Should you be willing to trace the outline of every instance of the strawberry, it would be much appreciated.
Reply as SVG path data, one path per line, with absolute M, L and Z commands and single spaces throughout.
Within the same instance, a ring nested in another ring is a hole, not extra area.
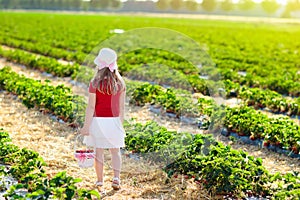
M 269 146 L 270 143 L 269 140 L 268 141 L 264 141 L 263 145 L 266 147 Z
M 299 152 L 299 148 L 298 150 L 297 146 L 293 146 L 292 149 L 293 153 L 298 154 Z

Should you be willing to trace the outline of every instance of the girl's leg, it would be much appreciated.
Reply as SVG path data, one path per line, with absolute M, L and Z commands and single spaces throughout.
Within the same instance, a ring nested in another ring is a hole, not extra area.
M 96 148 L 96 154 L 95 165 L 95 169 L 97 176 L 97 180 L 98 178 L 97 182 L 102 182 L 103 184 L 103 173 L 104 157 L 104 149 L 100 148 Z
M 122 163 L 121 157 L 120 148 L 111 148 L 110 151 L 111 155 L 112 165 L 114 173 L 114 177 L 120 178 L 121 165 Z

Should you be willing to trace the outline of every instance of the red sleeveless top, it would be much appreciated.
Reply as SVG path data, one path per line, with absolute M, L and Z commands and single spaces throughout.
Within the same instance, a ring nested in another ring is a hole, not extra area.
M 121 91 L 114 95 L 112 94 L 107 94 L 101 93 L 98 89 L 93 87 L 91 82 L 90 81 L 89 92 L 90 93 L 95 93 L 96 95 L 96 101 L 95 108 L 94 117 L 118 117 L 120 114 L 120 97 Z

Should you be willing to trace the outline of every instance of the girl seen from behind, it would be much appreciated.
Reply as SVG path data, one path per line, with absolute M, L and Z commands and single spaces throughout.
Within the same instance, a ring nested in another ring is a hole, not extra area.
M 81 134 L 84 135 L 84 142 L 87 146 L 91 146 L 95 148 L 96 152 L 95 165 L 95 169 L 97 177 L 96 185 L 99 191 L 103 185 L 103 175 L 104 153 L 104 149 L 109 149 L 111 156 L 114 176 L 112 180 L 112 186 L 115 190 L 120 189 L 120 176 L 122 160 L 121 159 L 120 148 L 125 146 L 124 138 L 125 136 L 125 132 L 123 127 L 125 102 L 126 88 L 125 83 L 118 71 L 117 62 L 117 55 L 115 51 L 109 48 L 102 48 L 94 61 L 97 66 L 97 70 L 89 86 L 89 97 L 84 125 L 80 131 Z

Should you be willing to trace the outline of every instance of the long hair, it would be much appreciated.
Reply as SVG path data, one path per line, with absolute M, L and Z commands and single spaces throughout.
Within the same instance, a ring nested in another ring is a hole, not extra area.
M 104 94 L 110 94 L 108 95 L 114 94 L 112 95 L 119 93 L 117 92 L 121 91 L 125 89 L 125 83 L 123 79 L 117 70 L 115 70 L 112 72 L 109 70 L 110 69 L 106 67 L 102 69 L 97 71 L 93 79 L 92 80 L 92 85 L 93 87 L 98 89 L 99 91 L 100 92 Z

